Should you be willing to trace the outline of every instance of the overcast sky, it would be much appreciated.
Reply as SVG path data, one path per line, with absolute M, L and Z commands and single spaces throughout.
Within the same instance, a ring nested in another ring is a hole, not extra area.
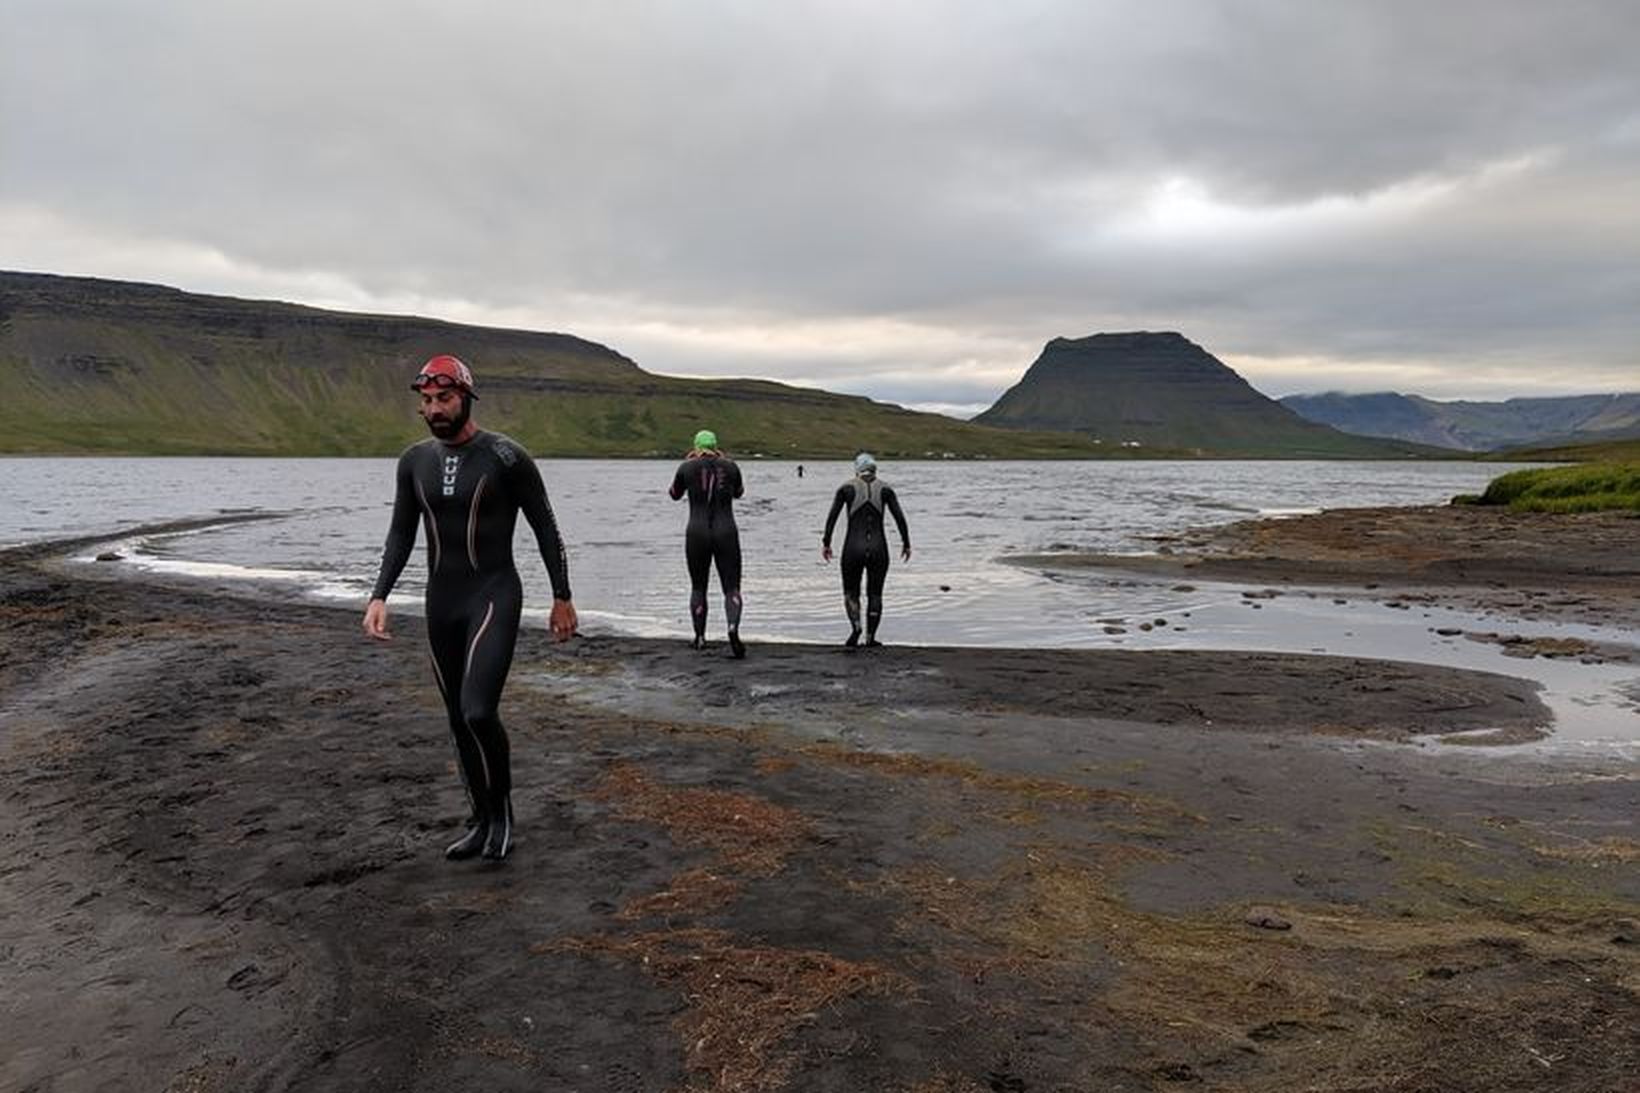
M 156 281 L 185 289 L 574 333 L 612 346 L 655 372 L 769 377 L 965 414 L 984 407 L 1018 378 L 1049 338 L 1122 330 L 1180 330 L 1272 395 L 1334 389 L 1480 398 L 1640 389 L 1640 4 L 1632 0 L 1098 0 L 551 3 L 540 0 L 279 0 L 0 0 L 0 267 Z

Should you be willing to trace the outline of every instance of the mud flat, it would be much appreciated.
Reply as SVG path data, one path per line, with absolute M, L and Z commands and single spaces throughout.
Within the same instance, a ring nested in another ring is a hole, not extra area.
M 1615 512 L 1572 514 L 1524 513 L 1478 505 L 1342 509 L 1284 519 L 1248 520 L 1157 540 L 1157 553 L 1139 556 L 1068 554 L 1017 556 L 1007 560 L 1033 566 L 1118 569 L 1175 578 L 1334 587 L 1388 601 L 1413 593 L 1424 602 L 1509 614 L 1523 619 L 1564 620 L 1640 630 L 1640 514 Z
M 1450 733 L 1513 739 L 1541 731 L 1547 714 L 1530 685 L 1500 674 L 1337 657 L 1236 653 L 754 646 L 745 662 L 668 642 L 589 637 L 555 648 L 536 630 L 524 634 L 504 710 L 513 739 L 520 844 L 503 866 L 449 865 L 439 853 L 465 813 L 416 618 L 399 615 L 393 644 L 365 643 L 353 612 L 118 578 L 119 565 L 63 568 L 36 550 L 0 559 L 0 1088 L 206 1090 L 981 1091 L 1158 1090 L 1615 1091 L 1640 1074 L 1640 783 L 1621 757 L 1535 757 L 1439 744 Z

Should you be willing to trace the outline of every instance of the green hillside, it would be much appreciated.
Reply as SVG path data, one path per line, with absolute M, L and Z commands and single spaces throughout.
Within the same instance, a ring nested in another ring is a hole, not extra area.
M 479 417 L 485 427 L 505 431 L 542 456 L 676 455 L 698 427 L 712 426 L 734 453 L 811 458 L 845 457 L 864 447 L 891 457 L 944 456 L 1007 458 L 1098 457 L 1109 453 L 1077 434 L 990 428 L 848 396 L 756 380 L 693 380 L 652 375 L 610 348 L 567 335 L 487 328 L 418 318 L 337 313 L 287 304 L 204 296 L 158 286 L 0 271 L 0 380 L 8 396 L 0 402 L 0 450 L 21 453 L 316 455 L 390 455 L 423 432 L 407 385 L 420 361 L 437 352 L 456 352 L 476 368 L 480 392 Z
M 1553 462 L 1629 462 L 1640 463 L 1640 438 L 1546 447 L 1519 448 L 1488 454 L 1485 458 L 1490 461 Z

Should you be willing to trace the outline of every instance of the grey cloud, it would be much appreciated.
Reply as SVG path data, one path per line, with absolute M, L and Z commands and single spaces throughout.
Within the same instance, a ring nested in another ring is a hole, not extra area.
M 0 202 L 30 205 L 112 232 L 196 242 L 265 269 L 332 272 L 383 298 L 404 294 L 550 312 L 578 333 L 578 297 L 687 321 L 726 318 L 775 324 L 894 317 L 951 333 L 926 355 L 700 352 L 658 340 L 632 355 L 668 371 L 747 369 L 916 401 L 986 401 L 1012 380 L 968 378 L 951 394 L 951 343 L 970 331 L 1003 375 L 996 338 L 1013 339 L 1022 370 L 1046 338 L 1123 327 L 1180 329 L 1223 355 L 1451 359 L 1456 377 L 1478 360 L 1526 369 L 1551 349 L 1577 358 L 1593 383 L 1634 385 L 1640 235 L 1631 198 L 1640 179 L 1639 6 L 1612 2 L 1137 2 L 1122 4 L 616 3 L 604 6 L 399 3 L 240 5 L 15 1 L 0 59 Z M 1546 166 L 1400 220 L 1271 246 L 1211 233 L 1175 245 L 1108 235 L 1162 179 L 1188 176 L 1216 198 L 1255 211 L 1471 175 L 1486 165 L 1537 154 Z

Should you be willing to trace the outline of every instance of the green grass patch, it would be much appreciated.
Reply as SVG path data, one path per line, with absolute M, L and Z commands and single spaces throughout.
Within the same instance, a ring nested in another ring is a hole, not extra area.
M 1559 462 L 1640 462 L 1640 438 L 1546 447 L 1519 448 L 1487 453 L 1479 458 L 1488 461 Z
M 1456 917 L 1484 917 L 1501 921 L 1573 924 L 1598 924 L 1631 919 L 1638 907 L 1615 883 L 1615 871 L 1596 854 L 1550 856 L 1534 846 L 1517 844 L 1517 853 L 1500 844 L 1484 845 L 1466 834 L 1414 825 L 1384 821 L 1367 824 L 1366 830 L 1381 851 L 1397 864 L 1400 912 L 1427 920 L 1449 921 Z
M 1515 471 L 1494 479 L 1480 496 L 1464 495 L 1454 499 L 1455 503 L 1507 506 L 1514 510 L 1547 512 L 1640 511 L 1640 462 L 1598 463 Z

